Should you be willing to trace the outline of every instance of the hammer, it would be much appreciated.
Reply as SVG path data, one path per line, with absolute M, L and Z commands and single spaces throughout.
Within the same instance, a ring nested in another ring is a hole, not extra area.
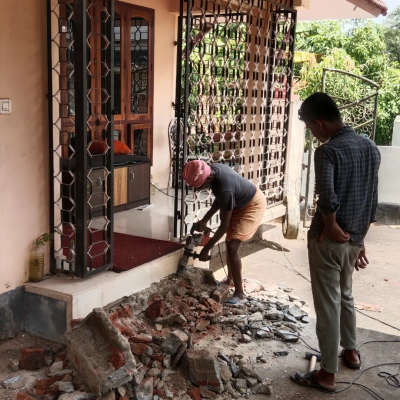
M 321 355 L 318 353 L 312 353 L 309 352 L 305 353 L 305 359 L 309 360 L 308 372 L 310 372 L 314 370 L 316 366 L 316 362 L 319 361 L 321 361 Z

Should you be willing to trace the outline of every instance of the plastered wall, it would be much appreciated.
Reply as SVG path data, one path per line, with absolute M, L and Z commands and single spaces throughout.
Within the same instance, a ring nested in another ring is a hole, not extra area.
M 1 224 L 0 235 L 0 293 L 10 290 L 20 285 L 27 279 L 29 250 L 32 240 L 48 229 L 48 211 L 49 207 L 48 172 L 47 100 L 46 96 L 47 84 L 46 38 L 45 27 L 46 19 L 45 0 L 0 0 L 0 98 L 10 98 L 12 102 L 12 113 L 8 115 L 0 115 L 0 217 Z

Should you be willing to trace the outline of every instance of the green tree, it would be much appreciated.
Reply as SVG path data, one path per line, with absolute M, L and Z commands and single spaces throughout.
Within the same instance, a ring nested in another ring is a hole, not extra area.
M 344 32 L 342 23 L 337 21 L 323 21 L 321 22 L 300 22 L 297 27 L 296 38 L 296 49 L 299 50 L 311 52 L 320 55 L 325 55 L 334 48 L 344 48 L 347 40 L 346 34 Z
M 382 26 L 372 22 L 367 22 L 354 28 L 354 29 L 350 31 L 344 47 L 349 55 L 356 61 L 361 71 L 362 75 L 379 83 L 384 75 L 384 71 L 389 63 L 388 55 L 386 51 L 386 46 L 384 38 L 384 29 Z
M 400 64 L 400 5 L 387 17 L 385 25 L 385 40 L 388 52 L 392 61 L 396 62 Z
M 322 90 L 322 73 L 324 68 L 332 68 L 339 69 L 369 78 L 380 85 L 375 139 L 378 144 L 389 144 L 391 140 L 394 119 L 400 112 L 400 65 L 396 59 L 396 54 L 400 55 L 400 6 L 390 17 L 390 29 L 397 32 L 393 37 L 392 45 L 388 40 L 388 28 L 383 28 L 374 22 L 350 21 L 341 23 L 335 22 L 317 22 L 300 24 L 298 28 L 300 34 L 296 42 L 296 50 L 318 53 L 319 62 L 315 64 L 307 62 L 303 63 L 299 73 L 298 92 L 302 100 L 316 91 Z M 370 88 L 359 80 L 337 75 L 333 79 L 327 79 L 326 92 L 333 95 L 340 105 L 359 99 L 368 95 Z M 344 115 L 352 121 L 357 120 L 359 114 L 363 115 L 363 110 L 354 107 L 354 115 Z

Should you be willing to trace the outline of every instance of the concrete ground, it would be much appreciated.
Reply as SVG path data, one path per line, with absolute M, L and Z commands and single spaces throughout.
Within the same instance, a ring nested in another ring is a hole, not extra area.
M 370 263 L 367 269 L 354 274 L 354 295 L 356 304 L 363 308 L 371 308 L 379 311 L 362 310 L 363 314 L 357 313 L 358 343 L 368 340 L 398 340 L 399 343 L 370 343 L 361 348 L 363 365 L 363 369 L 379 363 L 400 363 L 400 268 L 398 268 L 398 244 L 400 240 L 400 226 L 372 226 L 365 242 Z M 260 281 L 267 287 L 281 286 L 293 288 L 293 293 L 307 302 L 313 318 L 315 317 L 313 309 L 308 266 L 305 233 L 297 240 L 287 240 L 283 238 L 279 224 L 271 224 L 263 236 L 266 240 L 249 244 L 243 250 L 244 277 Z M 368 394 L 358 386 L 354 386 L 348 391 L 332 395 L 325 394 L 293 384 L 288 378 L 293 371 L 305 371 L 307 363 L 304 359 L 304 354 L 307 350 L 303 344 L 290 345 L 289 356 L 274 359 L 274 362 L 265 368 L 266 375 L 273 379 L 274 399 L 288 400 L 293 399 L 317 399 L 364 400 L 376 398 Z M 400 365 L 396 366 L 387 366 L 367 371 L 358 382 L 369 386 L 379 393 L 382 399 L 389 400 L 400 399 L 400 389 L 392 387 L 376 374 L 381 370 L 400 375 Z M 260 346 L 260 350 L 267 353 L 288 348 L 287 344 L 271 341 Z M 313 346 L 318 347 L 315 335 L 315 320 L 313 319 L 304 334 L 304 338 Z M 338 381 L 350 381 L 359 373 L 341 367 L 338 377 Z M 222 277 L 224 273 L 220 270 L 216 276 Z M 397 330 L 387 325 L 393 325 Z M 373 318 L 380 319 L 380 323 Z

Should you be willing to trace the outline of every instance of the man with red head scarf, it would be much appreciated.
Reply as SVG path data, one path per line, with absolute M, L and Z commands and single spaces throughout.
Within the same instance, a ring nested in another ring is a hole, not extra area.
M 204 189 L 210 187 L 216 199 L 202 220 L 198 221 L 195 225 L 196 230 L 203 231 L 211 217 L 219 210 L 221 223 L 215 234 L 204 247 L 200 254 L 199 259 L 205 261 L 209 259 L 209 252 L 225 233 L 226 239 L 228 274 L 227 284 L 234 284 L 235 290 L 234 294 L 227 302 L 233 304 L 239 303 L 244 297 L 242 278 L 242 265 L 239 250 L 241 243 L 250 239 L 255 233 L 262 221 L 266 206 L 266 201 L 262 192 L 252 183 L 242 177 L 227 165 L 215 163 L 210 165 L 201 160 L 194 160 L 187 163 L 184 167 L 182 175 L 187 184 L 197 189 Z

